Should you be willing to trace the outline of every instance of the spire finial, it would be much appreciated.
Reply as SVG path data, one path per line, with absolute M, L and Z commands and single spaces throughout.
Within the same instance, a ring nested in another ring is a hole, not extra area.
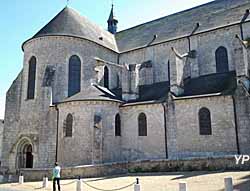
M 66 6 L 68 6 L 69 2 L 69 0 L 66 0 Z
M 108 21 L 108 31 L 114 34 L 115 34 L 117 30 L 117 26 L 118 20 L 115 18 L 114 13 L 113 6 L 114 8 L 113 0 L 112 1 L 112 6 L 109 17 L 107 23 Z

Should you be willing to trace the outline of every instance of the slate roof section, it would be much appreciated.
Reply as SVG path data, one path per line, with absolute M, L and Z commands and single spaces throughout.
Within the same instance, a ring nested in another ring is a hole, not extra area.
M 232 95 L 234 92 L 237 86 L 236 79 L 236 74 L 233 70 L 232 72 L 222 73 L 215 73 L 207 75 L 196 77 L 198 78 L 187 79 L 185 80 L 184 85 L 184 92 L 182 95 L 178 96 L 175 95 L 175 97 L 181 97 L 196 96 L 207 95 L 211 94 L 220 93 L 223 95 Z M 170 85 L 168 81 L 164 81 L 166 82 L 159 82 L 154 84 L 148 85 L 139 86 L 139 98 L 136 100 L 129 102 L 131 103 L 147 101 L 152 101 L 159 102 L 163 101 L 168 98 L 167 97 L 170 90 Z
M 236 22 L 240 22 L 246 10 L 250 8 L 250 0 L 215 0 L 215 1 L 174 14 L 151 21 L 116 33 L 116 39 L 118 48 L 120 52 L 126 51 L 140 47 L 144 47 L 153 40 L 155 34 L 157 37 L 152 44 L 153 44 L 185 36 L 190 35 L 198 22 L 200 26 L 196 32 L 197 33 L 219 27 L 235 23 Z
M 78 12 L 71 8 L 67 7 L 65 7 L 62 11 L 55 16 L 52 20 L 37 33 L 31 39 L 39 37 L 54 35 L 59 35 L 73 36 L 87 39 L 95 42 L 115 51 L 117 51 L 117 48 L 115 40 L 114 35 L 107 31 L 103 29 L 94 23 L 90 21 L 85 17 L 81 16 Z M 98 39 L 102 36 L 103 40 Z
M 139 102 L 146 101 L 160 101 L 164 99 L 165 99 L 168 94 L 170 90 L 170 85 L 168 81 L 163 81 L 165 82 L 160 82 L 149 85 L 143 85 L 139 86 L 139 98 L 135 101 Z
M 118 97 L 106 88 L 101 86 L 95 85 L 91 85 L 91 86 L 76 94 L 72 96 L 67 98 L 60 103 L 66 102 L 77 101 L 111 101 L 122 102 Z
M 236 81 L 236 75 L 234 71 L 233 72 L 221 73 L 217 73 L 201 76 L 194 78 L 185 80 L 184 85 L 184 94 L 179 97 L 182 97 L 187 96 L 204 95 L 216 93 L 221 93 L 224 95 L 230 95 L 233 93 L 237 86 Z

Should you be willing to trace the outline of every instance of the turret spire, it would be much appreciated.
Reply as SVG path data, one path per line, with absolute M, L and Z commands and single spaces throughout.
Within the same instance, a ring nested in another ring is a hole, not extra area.
M 115 18 L 113 9 L 114 5 L 112 3 L 112 6 L 110 14 L 107 22 L 108 24 L 108 31 L 113 34 L 115 34 L 117 31 L 117 26 L 118 20 Z

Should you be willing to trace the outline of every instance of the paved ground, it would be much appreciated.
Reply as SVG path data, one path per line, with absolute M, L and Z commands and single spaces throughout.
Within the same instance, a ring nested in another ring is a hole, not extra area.
M 234 189 L 242 191 L 250 191 L 250 171 L 246 171 L 244 172 L 187 172 L 165 173 L 136 174 L 120 176 L 106 177 L 95 179 L 84 179 L 88 184 L 105 190 L 108 190 L 125 186 L 135 181 L 137 176 L 140 180 L 141 186 L 141 191 L 179 191 L 178 184 L 179 182 L 186 181 L 188 185 L 188 190 L 195 191 L 224 191 L 224 177 L 231 176 L 233 177 L 234 185 Z M 10 184 L 0 184 L 0 191 L 20 191 L 46 190 L 41 188 L 42 182 L 34 182 L 32 183 L 25 183 L 24 185 Z M 62 186 L 62 191 L 76 191 L 76 183 L 71 184 Z M 95 191 L 95 189 L 83 184 L 83 191 Z M 123 191 L 133 191 L 133 186 L 123 189 Z M 66 184 L 72 182 L 72 180 L 64 180 L 61 184 Z M 51 183 L 50 181 L 49 186 L 47 190 L 51 190 Z

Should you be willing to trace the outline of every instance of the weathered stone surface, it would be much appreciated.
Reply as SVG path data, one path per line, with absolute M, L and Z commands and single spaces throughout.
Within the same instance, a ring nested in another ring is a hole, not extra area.
M 239 82 L 235 92 L 211 92 L 207 95 L 198 95 L 187 97 L 178 97 L 172 92 L 166 91 L 161 99 L 153 99 L 142 102 L 135 101 L 139 96 L 139 86 L 155 84 L 159 82 L 170 82 L 170 89 L 181 90 L 182 82 L 191 78 L 195 80 L 200 76 L 216 74 L 216 66 L 215 51 L 223 45 L 227 50 L 229 71 L 235 71 L 235 77 L 228 87 L 243 77 L 247 79 L 250 60 L 250 54 L 248 49 L 244 50 L 240 43 L 235 38 L 235 34 L 241 35 L 240 27 L 234 24 L 221 27 L 215 23 L 211 29 L 193 35 L 188 38 L 180 38 L 169 41 L 156 43 L 126 52 L 119 53 L 118 51 L 107 48 L 100 43 L 78 37 L 58 35 L 50 36 L 39 36 L 28 41 L 23 45 L 24 53 L 23 69 L 11 86 L 6 95 L 6 107 L 1 156 L 2 164 L 13 172 L 20 167 L 20 153 L 27 152 L 24 145 L 32 145 L 33 168 L 43 168 L 52 167 L 57 155 L 57 159 L 63 167 L 81 165 L 105 163 L 109 162 L 160 159 L 171 159 L 191 157 L 226 155 L 238 153 L 250 154 L 250 110 L 248 89 L 242 87 Z M 68 99 L 69 60 L 72 55 L 77 55 L 81 61 L 81 91 L 78 95 L 90 94 L 88 90 L 96 83 L 100 86 L 104 86 L 104 66 L 108 66 L 109 74 L 109 89 L 102 88 L 92 97 L 88 95 L 72 100 Z M 211 116 L 212 135 L 199 135 L 199 127 L 198 112 L 203 107 L 209 108 Z M 36 70 L 35 99 L 27 99 L 29 60 L 34 55 L 37 61 Z M 147 115 L 147 136 L 138 136 L 138 117 L 141 112 Z M 182 61 L 183 67 L 176 66 L 176 57 L 172 48 L 176 49 L 181 56 L 193 50 L 196 54 Z M 73 122 L 72 137 L 65 137 L 65 121 L 68 114 L 73 115 Z M 121 136 L 115 136 L 115 116 L 119 113 L 121 117 Z M 242 25 L 245 37 L 250 36 L 250 25 L 248 21 Z M 123 100 L 117 97 L 110 90 L 121 89 Z M 237 11 L 246 7 L 244 2 L 244 6 L 226 11 Z M 177 83 L 179 87 L 174 87 Z M 182 72 L 178 71 L 180 67 Z M 103 92 L 102 96 L 98 95 Z
M 0 120 L 0 162 L 1 160 L 0 164 L 2 161 L 2 155 L 1 157 L 2 151 L 2 145 L 3 135 L 4 121 L 2 120 Z

